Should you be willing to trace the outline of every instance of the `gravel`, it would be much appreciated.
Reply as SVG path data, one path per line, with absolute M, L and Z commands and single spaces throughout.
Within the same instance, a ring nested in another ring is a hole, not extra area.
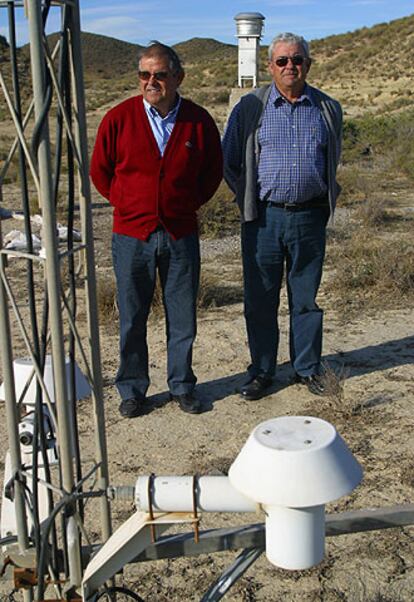
M 213 259 L 221 255 L 232 253 L 240 253 L 240 237 L 237 233 L 237 235 L 228 236 L 217 239 L 213 239 L 201 240 L 201 255 L 202 259 Z

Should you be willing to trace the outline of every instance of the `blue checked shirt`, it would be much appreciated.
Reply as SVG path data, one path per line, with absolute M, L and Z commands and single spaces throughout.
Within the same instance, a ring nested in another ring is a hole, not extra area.
M 328 132 L 321 113 L 313 98 L 309 86 L 305 85 L 303 93 L 296 103 L 290 104 L 281 95 L 273 83 L 268 101 L 264 111 L 261 126 L 258 133 L 260 152 L 258 164 L 258 198 L 275 202 L 298 203 L 321 197 L 327 196 L 326 158 L 328 139 Z M 224 136 L 223 147 L 225 164 L 232 164 L 240 149 L 233 146 L 238 143 L 231 133 L 239 128 L 239 104 L 232 111 Z
M 258 194 L 260 198 L 275 202 L 299 203 L 327 195 L 326 172 L 326 156 L 328 133 L 321 112 L 313 100 L 310 90 L 306 84 L 302 95 L 294 104 L 286 101 L 273 83 L 258 136 L 260 151 L 258 170 Z

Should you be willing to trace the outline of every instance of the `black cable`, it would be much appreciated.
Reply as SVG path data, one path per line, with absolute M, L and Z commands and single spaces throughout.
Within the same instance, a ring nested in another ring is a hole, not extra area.
M 42 19 L 43 29 L 45 29 L 46 24 L 51 4 L 51 0 L 43 0 Z
M 2 538 L 0 538 L 0 547 L 8 545 L 12 543 L 16 543 L 18 540 L 18 539 L 17 535 L 9 535 Z
M 67 518 L 73 515 L 73 507 L 77 500 L 81 498 L 98 497 L 106 495 L 106 491 L 86 492 L 78 492 L 76 491 L 70 494 L 65 494 L 63 498 L 55 505 L 50 515 L 42 526 L 41 547 L 41 551 L 38 558 L 37 571 L 38 576 L 37 595 L 37 600 L 44 600 L 45 584 L 44 577 L 46 573 L 46 562 L 48 550 L 48 546 L 47 544 L 50 531 L 54 524 L 57 516 L 62 509 L 66 507 L 67 508 L 66 515 Z
M 48 115 L 51 104 L 52 96 L 52 88 L 51 84 L 50 75 L 47 70 L 45 73 L 45 92 L 43 100 L 43 104 L 39 115 L 37 120 L 34 125 L 31 142 L 31 148 L 33 157 L 37 158 L 37 151 L 40 143 L 40 139 L 45 122 Z
M 102 591 L 97 592 L 93 598 L 92 597 L 92 602 L 97 602 L 101 600 L 106 597 L 108 601 L 112 601 L 116 599 L 116 595 L 122 595 L 128 598 L 130 598 L 136 602 L 145 602 L 139 595 L 128 588 L 121 586 L 112 586 L 104 588 Z

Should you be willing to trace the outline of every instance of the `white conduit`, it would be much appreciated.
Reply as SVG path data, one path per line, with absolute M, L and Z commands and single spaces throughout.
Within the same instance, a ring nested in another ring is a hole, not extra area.
M 202 476 L 198 477 L 188 476 L 142 476 L 137 479 L 135 489 L 135 501 L 137 510 L 144 512 L 193 512 L 195 498 L 197 511 L 208 512 L 256 512 L 261 506 L 234 489 L 227 476 Z M 266 556 L 271 563 L 284 569 L 306 569 L 318 563 L 323 559 L 325 538 L 324 527 L 324 505 L 310 507 L 296 508 L 268 505 L 264 505 L 263 509 L 266 515 Z
M 231 484 L 227 476 L 197 476 L 194 487 L 194 476 L 157 476 L 153 477 L 141 476 L 136 480 L 135 493 L 136 508 L 147 513 L 150 509 L 149 498 L 149 484 L 151 479 L 151 503 L 153 512 L 192 512 L 194 508 L 193 497 L 194 490 L 197 509 L 204 512 L 254 512 L 258 511 L 258 506 L 254 501 L 249 499 L 235 489 Z

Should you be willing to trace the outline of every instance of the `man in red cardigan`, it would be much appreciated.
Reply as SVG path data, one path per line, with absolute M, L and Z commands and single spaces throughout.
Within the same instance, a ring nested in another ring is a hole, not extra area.
M 119 408 L 121 415 L 130 418 L 143 414 L 148 408 L 146 393 L 149 385 L 148 352 L 146 337 L 148 316 L 153 296 L 157 270 L 161 284 L 166 318 L 169 392 L 171 399 L 177 401 L 183 411 L 196 414 L 202 410 L 200 402 L 193 394 L 196 378 L 192 369 L 192 348 L 196 333 L 196 301 L 199 283 L 200 259 L 196 211 L 213 196 L 222 178 L 222 158 L 219 134 L 213 119 L 203 108 L 181 97 L 177 91 L 184 77 L 184 72 L 179 58 L 173 49 L 158 42 L 154 42 L 140 51 L 138 76 L 141 94 L 122 102 L 107 113 L 100 124 L 91 162 L 91 177 L 96 189 L 113 205 L 113 234 L 112 243 L 113 261 L 116 278 L 120 319 L 120 364 L 115 382 L 122 400 Z

